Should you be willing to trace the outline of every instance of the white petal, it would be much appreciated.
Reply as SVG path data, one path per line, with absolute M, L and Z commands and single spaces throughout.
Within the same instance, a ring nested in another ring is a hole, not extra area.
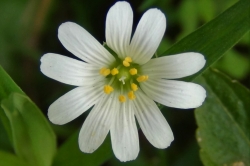
M 142 73 L 149 75 L 150 78 L 154 77 L 159 78 L 164 78 L 173 79 L 185 77 L 193 74 L 197 72 L 205 66 L 206 60 L 205 60 L 203 55 L 198 53 L 190 52 L 189 53 L 185 53 L 168 56 L 161 57 L 153 59 L 152 59 L 148 62 L 142 66 L 141 71 L 142 69 Z
M 99 101 L 101 92 L 103 87 L 103 84 L 97 84 L 99 85 L 95 85 L 83 87 L 78 87 L 74 89 L 62 96 L 53 103 L 50 106 L 48 110 L 48 116 L 50 121 L 55 124 L 59 124 L 61 125 L 67 123 L 81 115 L 83 113 L 96 103 Z
M 66 49 L 79 58 L 89 63 L 93 64 L 97 64 L 101 66 L 102 67 L 106 67 L 112 63 L 115 59 L 96 39 L 83 28 L 76 24 L 71 22 L 67 22 L 62 24 L 61 24 L 58 31 L 58 37 L 61 42 Z
M 123 2 L 118 2 L 113 6 L 110 9 L 107 15 L 106 22 L 106 40 L 107 44 L 112 50 L 116 52 L 121 59 L 123 59 L 127 56 L 128 52 L 131 35 L 133 20 L 133 12 L 131 8 L 129 3 L 122 1 Z
M 197 84 L 186 82 L 172 80 L 156 79 L 149 79 L 149 80 L 140 84 L 140 85 L 142 89 L 149 97 L 158 102 L 162 104 L 170 107 L 187 109 L 190 108 L 194 108 L 198 107 L 202 104 L 205 99 L 206 95 L 206 92 L 203 87 Z
M 134 62 L 142 65 L 149 61 L 153 55 L 156 51 L 161 41 L 165 31 L 166 27 L 166 20 L 165 16 L 160 10 L 156 9 L 150 9 L 143 15 L 137 27 L 131 42 L 130 47 L 130 54 L 129 54 L 132 58 Z
M 56 54 L 50 53 L 43 55 L 41 59 L 41 66 L 40 66 L 42 73 L 51 78 L 66 84 L 78 86 L 89 85 L 91 85 L 97 82 L 103 81 L 104 77 L 99 74 L 99 68 L 90 64 L 64 56 Z
M 116 115 L 117 111 L 119 108 L 117 97 L 115 97 L 115 93 L 111 93 L 110 95 L 103 94 L 103 96 L 101 100 L 94 107 L 89 114 L 84 123 L 81 129 L 79 136 L 79 144 L 81 151 L 85 152 L 86 153 L 91 153 L 97 149 L 103 142 L 110 129 Z
M 124 162 L 127 161 L 134 160 L 138 156 L 139 150 L 139 142 L 138 133 L 135 121 L 134 112 L 134 106 L 132 102 L 130 101 L 126 101 L 125 103 L 121 103 L 120 105 L 120 109 L 116 110 L 117 112 L 114 123 L 113 124 L 111 128 L 111 135 L 112 147 L 115 155 L 119 160 Z
M 174 139 L 173 134 L 169 125 L 157 106 L 153 100 L 149 98 L 139 90 L 136 93 L 137 97 L 134 101 L 136 109 L 135 114 L 139 124 L 144 134 L 150 143 L 154 146 L 158 148 L 167 148 Z

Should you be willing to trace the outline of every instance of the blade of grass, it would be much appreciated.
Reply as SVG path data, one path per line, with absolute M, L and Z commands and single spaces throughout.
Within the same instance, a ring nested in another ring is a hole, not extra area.
M 225 54 L 225 52 L 232 48 L 250 29 L 249 12 L 250 4 L 248 0 L 241 0 L 225 11 L 214 19 L 204 25 L 195 31 L 172 46 L 171 48 L 164 52 L 161 56 L 169 55 L 186 52 L 198 52 L 204 55 L 206 60 L 206 64 L 204 68 L 200 71 L 194 75 L 185 78 L 182 80 L 188 81 L 192 81 L 198 76 L 206 70 Z

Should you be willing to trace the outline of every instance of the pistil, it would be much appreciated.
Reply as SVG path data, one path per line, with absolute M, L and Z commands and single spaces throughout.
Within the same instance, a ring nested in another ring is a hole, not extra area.
M 125 80 L 126 78 L 127 77 L 123 76 L 118 80 L 120 81 L 124 84 L 125 84 Z

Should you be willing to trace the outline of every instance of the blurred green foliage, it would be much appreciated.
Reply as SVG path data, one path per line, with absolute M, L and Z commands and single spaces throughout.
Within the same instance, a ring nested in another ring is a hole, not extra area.
M 0 64 L 10 75 L 21 88 L 42 110 L 46 116 L 48 106 L 57 98 L 73 87 L 64 85 L 46 77 L 41 73 L 39 67 L 40 63 L 39 59 L 45 53 L 52 52 L 75 57 L 64 48 L 60 43 L 57 37 L 57 30 L 60 24 L 67 21 L 75 22 L 83 27 L 102 43 L 105 39 L 105 19 L 107 11 L 116 1 L 108 0 L 104 1 L 100 0 L 85 1 L 81 0 L 64 1 L 56 0 L 39 0 L 35 1 L 31 0 L 1 0 L 0 3 Z M 236 0 L 201 0 L 197 1 L 193 0 L 140 0 L 130 2 L 134 12 L 134 29 L 142 14 L 149 8 L 156 7 L 162 10 L 165 14 L 167 18 L 167 30 L 164 38 L 158 50 L 158 54 L 165 52 L 169 47 L 207 22 L 214 18 L 236 2 Z M 164 150 L 160 150 L 156 149 L 147 142 L 143 134 L 139 131 L 140 141 L 140 155 L 134 162 L 120 163 L 114 156 L 103 165 L 166 165 L 181 166 L 187 164 L 197 166 L 202 165 L 199 156 L 199 149 L 195 137 L 195 131 L 197 127 L 195 123 L 194 116 L 192 111 L 183 111 L 179 110 L 167 111 L 162 110 L 174 133 L 176 139 L 170 147 Z M 249 46 L 249 32 L 245 37 L 240 40 L 237 45 L 227 52 L 225 56 L 218 61 L 214 66 L 222 71 L 234 79 L 236 79 L 249 88 L 250 86 L 250 53 Z M 80 128 L 87 114 L 85 114 L 66 125 L 62 126 L 52 125 L 57 137 L 60 146 L 66 139 Z M 14 151 L 8 139 L 8 135 L 0 120 L 0 150 Z M 0 155 L 5 156 L 9 154 L 0 154 Z M 63 154 L 63 146 L 61 150 Z
M 46 118 L 42 114 L 40 110 L 37 107 L 29 98 L 24 95 L 17 93 L 11 93 L 9 97 L 1 101 L 1 106 L 5 113 L 8 118 L 11 130 L 12 136 L 12 141 L 13 145 L 16 155 L 22 159 L 30 165 L 43 166 L 49 166 L 52 164 L 53 160 L 56 150 L 56 142 L 55 135 Z

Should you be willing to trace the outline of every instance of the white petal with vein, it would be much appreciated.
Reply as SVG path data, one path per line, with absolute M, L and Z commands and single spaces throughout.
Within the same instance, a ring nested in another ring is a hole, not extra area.
M 99 84 L 95 85 L 82 87 L 78 87 L 65 94 L 58 99 L 53 103 L 50 106 L 48 110 L 48 116 L 51 122 L 55 124 L 59 124 L 61 125 L 67 123 L 81 115 L 83 113 L 99 101 L 101 90 L 102 92 L 103 84 Z
M 153 100 L 149 98 L 140 90 L 136 91 L 137 97 L 134 103 L 135 103 L 136 111 L 135 110 L 136 117 L 141 128 L 144 134 L 150 143 L 157 148 L 167 148 L 173 140 L 174 139 L 173 134 L 169 125 L 157 106 Z
M 74 23 L 70 22 L 66 22 L 66 23 L 61 24 L 58 31 L 58 37 L 61 42 L 66 49 L 79 58 L 89 63 L 94 64 L 100 65 L 102 67 L 106 67 L 116 60 L 114 58 L 90 33 L 89 33 L 83 28 L 80 26 Z
M 161 57 L 149 60 L 150 61 L 143 65 L 141 69 L 142 73 L 149 75 L 150 78 L 154 77 L 157 78 L 164 78 L 173 79 L 185 77 L 193 74 L 197 72 L 205 66 L 206 60 L 205 60 L 203 55 L 199 53 L 189 52 L 188 53 L 184 53 L 173 55 Z
M 103 94 L 100 100 L 93 108 L 84 122 L 79 135 L 79 140 L 78 140 L 81 151 L 85 152 L 86 153 L 91 153 L 93 152 L 102 144 L 110 129 L 114 119 L 116 116 L 117 111 L 119 108 L 117 97 L 114 92 L 109 95 L 102 93 Z
M 160 10 L 156 9 L 150 9 L 146 12 L 145 12 L 140 21 L 133 36 L 130 46 L 130 49 L 129 56 L 131 56 L 133 61 L 141 65 L 144 64 L 150 60 L 153 55 L 156 51 L 163 37 L 166 27 L 166 20 L 165 16 Z
M 194 108 L 198 107 L 202 104 L 205 99 L 206 95 L 206 92 L 204 88 L 198 84 L 180 81 L 171 80 L 157 79 L 149 79 L 149 80 L 140 84 L 140 85 L 142 89 L 149 97 L 158 102 L 162 104 L 170 107 L 187 109 L 190 108 Z
M 135 109 L 133 104 L 132 101 L 127 101 L 124 103 L 120 103 L 120 109 L 116 110 L 117 112 L 115 119 L 115 120 L 112 126 L 111 131 L 112 148 L 116 157 L 121 161 L 125 162 L 126 161 L 134 160 L 138 155 L 139 151 L 139 142 L 138 133 L 135 121 L 134 113 L 134 109 Z
M 116 52 L 118 56 L 122 59 L 126 57 L 128 53 L 129 46 L 131 35 L 133 20 L 133 12 L 131 8 L 129 3 L 122 1 L 123 2 L 118 2 L 113 6 L 110 9 L 107 15 L 106 22 L 106 40 L 107 44 L 112 50 Z
M 91 65 L 87 63 L 64 56 L 57 54 L 49 53 L 42 56 L 41 61 L 41 66 L 40 66 L 42 73 L 51 78 L 66 84 L 78 86 L 91 85 L 104 80 L 104 77 L 99 74 L 99 69 L 97 66 Z

